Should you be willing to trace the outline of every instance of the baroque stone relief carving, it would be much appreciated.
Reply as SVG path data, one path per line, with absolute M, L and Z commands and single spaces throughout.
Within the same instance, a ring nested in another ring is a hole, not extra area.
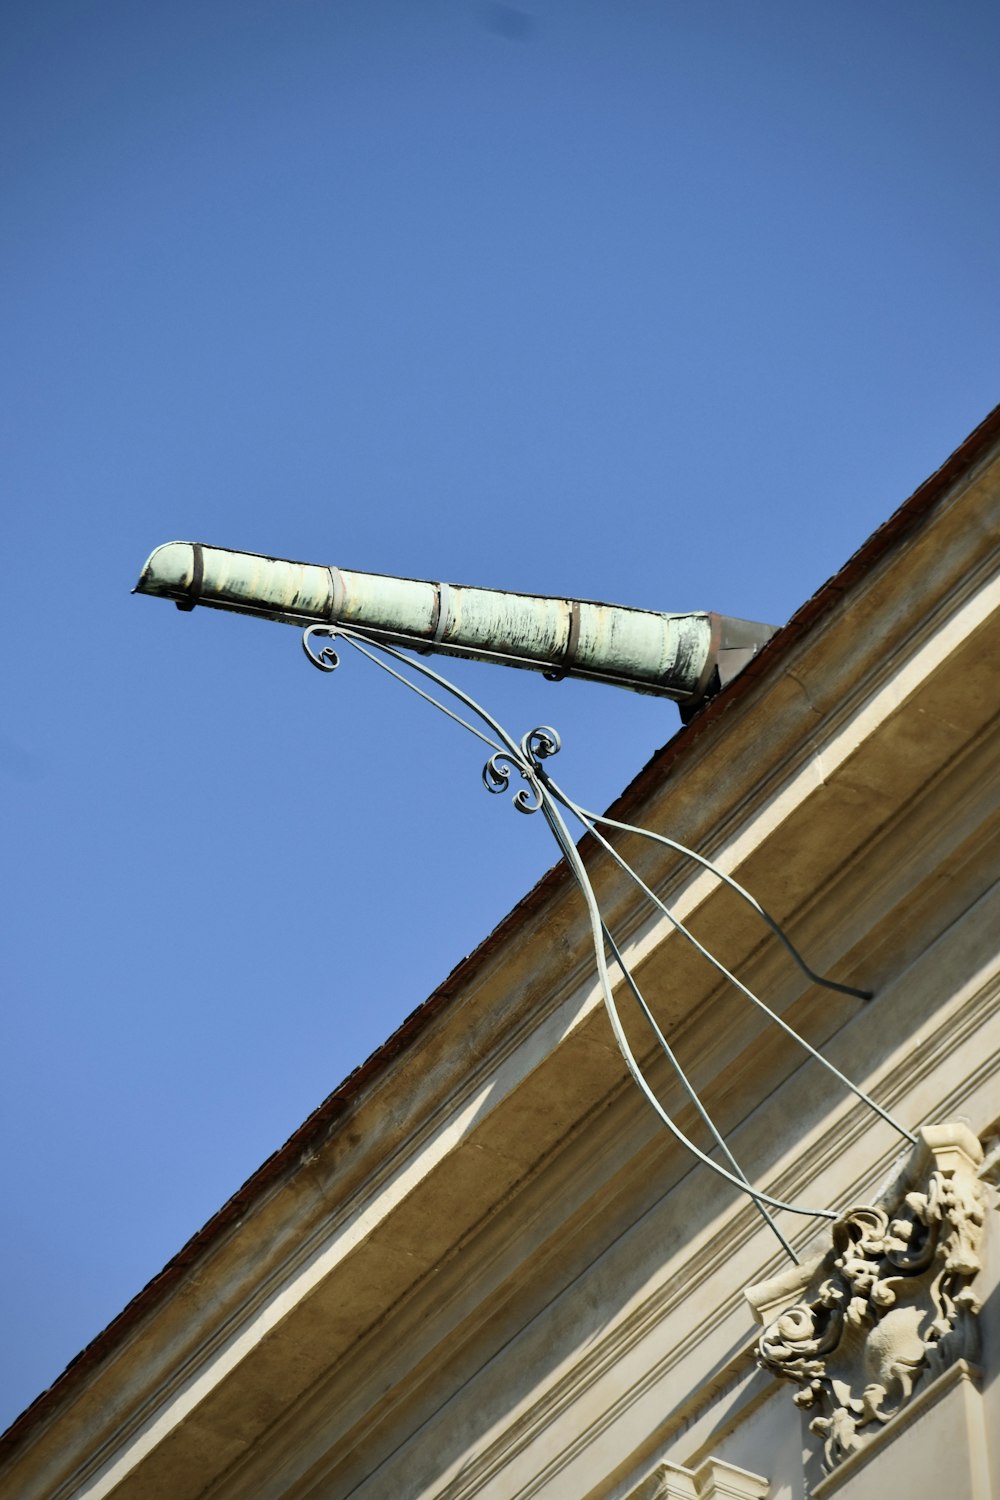
M 800 1385 L 794 1402 L 814 1415 L 809 1426 L 822 1442 L 824 1467 L 829 1472 L 844 1458 L 868 1445 L 907 1402 L 916 1386 L 963 1358 L 974 1363 L 978 1347 L 977 1300 L 969 1284 L 982 1267 L 979 1254 L 984 1220 L 984 1194 L 976 1173 L 984 1154 L 973 1133 L 961 1124 L 924 1127 L 901 1174 L 876 1205 L 854 1208 L 832 1224 L 832 1246 L 811 1260 L 745 1292 L 763 1331 L 756 1347 L 761 1366 Z

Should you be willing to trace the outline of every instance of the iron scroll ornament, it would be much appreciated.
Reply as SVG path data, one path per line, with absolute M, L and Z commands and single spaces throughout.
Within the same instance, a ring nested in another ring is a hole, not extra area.
M 749 906 L 778 939 L 800 970 L 810 981 L 832 991 L 863 999 L 871 998 L 869 992 L 822 977 L 808 965 L 777 922 L 744 887 L 706 857 L 667 836 L 591 812 L 575 802 L 554 780 L 545 764 L 561 750 L 558 732 L 542 724 L 516 739 L 486 709 L 443 675 L 372 634 L 338 624 L 314 624 L 304 630 L 301 640 L 310 664 L 328 674 L 341 664 L 333 644 L 313 649 L 320 639 L 345 643 L 478 739 L 491 750 L 482 772 L 483 785 L 493 795 L 507 792 L 515 775 L 525 783 L 512 797 L 514 808 L 525 816 L 541 812 L 585 900 L 603 1002 L 618 1047 L 631 1077 L 674 1139 L 702 1163 L 750 1198 L 795 1264 L 799 1259 L 769 1211 L 774 1209 L 808 1217 L 838 1218 L 833 1210 L 789 1203 L 753 1186 L 743 1172 L 675 1056 L 601 914 L 596 895 L 563 811 L 569 813 L 601 846 L 649 902 L 714 969 L 869 1108 L 912 1144 L 917 1138 L 800 1035 L 708 950 L 626 861 L 601 830 L 605 828 L 633 834 L 662 845 L 707 870 Z M 625 1033 L 616 1003 L 607 958 L 608 950 L 669 1065 L 729 1166 L 724 1166 L 700 1149 L 672 1119 L 646 1078 Z M 403 666 L 463 705 L 479 722 L 471 722 L 398 669 Z

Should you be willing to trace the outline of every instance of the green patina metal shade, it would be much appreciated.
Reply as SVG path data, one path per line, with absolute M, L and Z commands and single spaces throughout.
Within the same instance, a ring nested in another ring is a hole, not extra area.
M 186 610 L 198 605 L 258 615 L 289 624 L 337 623 L 371 633 L 395 644 L 541 671 L 551 677 L 573 676 L 610 683 L 644 693 L 668 697 L 691 709 L 724 685 L 768 640 L 776 627 L 706 612 L 666 613 L 590 601 L 525 594 L 404 578 L 294 561 L 177 540 L 157 547 L 145 564 L 135 591 L 170 599 Z

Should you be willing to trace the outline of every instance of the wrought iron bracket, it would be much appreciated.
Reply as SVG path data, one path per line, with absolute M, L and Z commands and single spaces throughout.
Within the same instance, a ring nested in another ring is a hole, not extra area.
M 525 816 L 541 812 L 584 900 L 590 926 L 595 966 L 611 1029 L 630 1076 L 672 1136 L 701 1163 L 751 1199 L 794 1263 L 799 1260 L 771 1210 L 836 1220 L 833 1210 L 789 1203 L 750 1183 L 683 1069 L 639 987 L 601 911 L 596 893 L 566 818 L 591 835 L 648 902 L 734 988 L 908 1142 L 917 1138 L 809 1043 L 716 957 L 640 876 L 607 837 L 606 830 L 634 835 L 661 845 L 706 870 L 738 896 L 774 934 L 806 979 L 831 991 L 865 1000 L 871 993 L 821 976 L 808 965 L 781 927 L 748 890 L 708 858 L 665 835 L 595 813 L 581 806 L 553 779 L 548 764 L 562 747 L 557 730 L 542 724 L 516 738 L 489 711 L 444 676 L 385 641 L 341 624 L 316 624 L 304 629 L 301 643 L 311 665 L 328 674 L 341 664 L 336 644 L 346 644 L 485 744 L 490 751 L 481 775 L 487 792 L 505 794 L 516 777 L 524 783 L 512 795 L 513 806 Z M 647 1078 L 622 1024 L 609 963 L 609 955 L 678 1081 L 711 1136 L 725 1165 L 698 1147 L 670 1115 Z M 471 719 L 441 701 L 421 681 L 462 706 Z

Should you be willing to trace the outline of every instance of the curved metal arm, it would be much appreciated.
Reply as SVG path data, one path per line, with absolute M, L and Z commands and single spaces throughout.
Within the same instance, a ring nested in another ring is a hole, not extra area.
M 601 825 L 652 839 L 707 870 L 744 900 L 774 933 L 809 980 L 839 992 L 867 999 L 869 993 L 819 976 L 808 966 L 777 923 L 745 888 L 709 860 L 668 837 L 586 811 L 555 784 L 543 763 L 560 751 L 560 738 L 554 729 L 541 725 L 516 740 L 483 706 L 443 676 L 389 644 L 339 624 L 309 626 L 302 635 L 303 648 L 312 665 L 328 673 L 339 665 L 338 653 L 330 646 L 313 650 L 316 639 L 342 640 L 488 746 L 492 751 L 483 769 L 483 783 L 490 793 L 505 793 L 515 772 L 526 784 L 513 795 L 513 805 L 525 815 L 541 811 L 585 900 L 603 1003 L 617 1044 L 630 1076 L 674 1138 L 703 1164 L 753 1200 L 793 1261 L 797 1257 L 766 1209 L 782 1210 L 809 1217 L 836 1218 L 835 1211 L 789 1203 L 750 1185 L 670 1049 L 603 918 L 590 878 L 561 809 L 571 814 L 640 889 L 646 898 L 714 968 L 863 1102 L 910 1142 L 916 1138 L 773 1011 L 707 949 L 641 878 L 600 831 Z M 608 942 L 629 990 L 686 1091 L 734 1170 L 729 1170 L 700 1149 L 674 1121 L 647 1080 L 629 1042 L 619 1013 L 604 950 Z M 393 662 L 405 667 L 462 704 L 488 732 L 456 712 L 405 675 Z

